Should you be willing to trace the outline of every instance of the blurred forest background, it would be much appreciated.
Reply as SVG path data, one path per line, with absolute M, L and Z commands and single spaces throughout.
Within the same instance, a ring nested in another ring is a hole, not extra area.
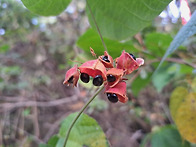
M 81 41 L 77 41 L 79 37 L 90 27 L 85 12 L 85 0 L 74 0 L 65 11 L 56 17 L 41 17 L 31 13 L 27 10 L 19 0 L 0 0 L 0 147 L 17 146 L 34 147 L 46 142 L 54 134 L 58 132 L 61 121 L 72 112 L 79 111 L 89 97 L 93 94 L 94 90 L 90 84 L 86 86 L 80 82 L 78 88 L 68 87 L 62 84 L 66 72 L 73 64 L 82 62 L 92 58 L 90 54 L 79 48 Z M 191 37 L 180 47 L 178 51 L 167 59 L 158 75 L 152 78 L 151 76 L 172 40 L 175 35 L 182 26 L 180 18 L 172 16 L 168 7 L 162 16 L 155 19 L 152 24 L 133 37 L 129 46 L 133 46 L 133 52 L 137 57 L 140 56 L 145 59 L 145 65 L 129 77 L 128 83 L 127 94 L 130 99 L 129 103 L 123 104 L 119 103 L 115 104 L 111 104 L 103 93 L 97 97 L 87 110 L 86 113 L 95 118 L 102 128 L 113 147 L 126 147 L 131 144 L 135 147 L 139 146 L 143 138 L 149 133 L 160 126 L 173 123 L 168 106 L 170 96 L 175 87 L 188 81 L 196 74 L 196 36 Z M 196 1 L 190 1 L 191 13 L 196 7 Z M 115 51 L 119 55 L 124 48 Z

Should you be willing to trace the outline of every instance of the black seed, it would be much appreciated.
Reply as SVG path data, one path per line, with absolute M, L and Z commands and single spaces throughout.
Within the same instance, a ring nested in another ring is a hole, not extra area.
M 81 73 L 80 77 L 81 81 L 85 82 L 83 83 L 88 83 L 90 79 L 89 75 L 85 73 Z
M 118 102 L 118 98 L 116 94 L 112 93 L 107 93 L 108 100 L 113 103 L 114 103 Z
M 93 80 L 93 85 L 96 86 L 101 86 L 103 82 L 103 79 L 101 75 L 99 75 L 95 76 L 95 78 Z
M 111 62 L 108 60 L 108 56 L 103 56 L 102 59 L 107 62 Z
M 73 83 L 73 78 L 75 77 L 71 76 L 68 81 L 68 83 Z
M 132 57 L 135 61 L 136 59 L 136 58 L 133 54 L 129 53 Z
M 116 77 L 110 74 L 108 75 L 107 76 L 107 81 L 110 82 L 114 82 L 116 79 Z

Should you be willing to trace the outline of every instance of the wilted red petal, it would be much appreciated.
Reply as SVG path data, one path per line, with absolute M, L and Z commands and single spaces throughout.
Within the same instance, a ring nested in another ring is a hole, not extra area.
M 80 73 L 85 73 L 94 78 L 95 76 L 100 75 L 101 75 L 104 81 L 106 80 L 106 69 L 104 65 L 97 59 L 95 60 L 91 60 L 84 63 L 79 67 Z
M 106 50 L 104 53 L 104 55 L 100 56 L 99 55 L 99 60 L 103 63 L 106 68 L 113 68 L 113 59 L 107 52 Z M 108 60 L 103 60 L 106 59 Z
M 112 93 L 113 95 L 113 93 L 117 95 L 119 101 L 123 103 L 127 102 L 128 100 L 128 99 L 126 95 L 126 82 L 122 81 L 120 82 L 116 85 L 113 87 L 108 86 L 110 85 L 106 85 L 105 89 L 105 93 Z
M 75 85 L 77 88 L 77 85 L 76 85 L 79 78 L 79 74 L 81 73 L 79 73 L 77 65 L 75 65 L 75 66 L 68 70 L 65 75 L 65 79 L 63 83 L 64 84 L 68 84 L 66 85 L 73 84 L 73 88 Z
M 136 60 L 128 53 L 124 51 L 123 51 L 120 57 L 116 59 L 117 64 L 117 68 L 122 69 L 125 71 L 125 74 L 129 74 L 133 72 L 135 70 L 140 66 L 144 64 L 144 60 L 141 58 L 136 58 Z
M 123 69 L 113 68 L 112 68 L 108 70 L 106 75 L 107 79 L 107 82 L 110 87 L 114 87 L 118 82 L 122 80 L 124 73 Z M 115 77 L 115 81 L 110 81 L 108 77 L 109 76 L 111 75 Z

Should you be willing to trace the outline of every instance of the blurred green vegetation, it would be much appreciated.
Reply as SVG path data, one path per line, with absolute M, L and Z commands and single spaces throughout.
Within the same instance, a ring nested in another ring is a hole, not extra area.
M 31 13 L 22 5 L 20 1 L 12 0 L 1 0 L 0 5 L 0 29 L 2 33 L 0 36 L 0 146 L 37 146 L 41 143 L 43 144 L 47 142 L 51 136 L 55 134 L 62 119 L 70 113 L 80 109 L 86 100 L 94 91 L 91 85 L 85 86 L 79 82 L 78 89 L 63 86 L 62 84 L 66 70 L 75 64 L 80 64 L 92 58 L 89 48 L 92 47 L 97 55 L 102 55 L 104 50 L 98 34 L 89 27 L 85 13 L 84 1 L 80 0 L 72 3 L 68 10 L 55 17 L 41 17 Z M 139 146 L 141 139 L 148 140 L 142 145 L 147 145 L 151 142 L 153 147 L 162 142 L 163 146 L 172 146 L 174 142 L 178 146 L 194 146 L 186 142 L 182 145 L 182 140 L 176 128 L 172 126 L 164 127 L 160 127 L 172 123 L 171 117 L 169 113 L 168 103 L 170 95 L 175 87 L 182 85 L 190 86 L 184 82 L 188 79 L 192 79 L 196 74 L 195 70 L 196 60 L 195 42 L 196 36 L 193 36 L 184 42 L 175 53 L 169 56 L 160 68 L 156 76 L 152 77 L 153 72 L 154 72 L 178 30 L 182 27 L 179 21 L 177 24 L 169 23 L 162 27 L 160 18 L 155 20 L 151 26 L 147 27 L 129 40 L 119 41 L 103 38 L 106 44 L 110 54 L 115 58 L 119 56 L 122 50 L 132 53 L 137 57 L 141 57 L 145 59 L 145 65 L 140 68 L 128 77 L 127 86 L 127 94 L 130 99 L 129 103 L 113 105 L 109 103 L 103 94 L 90 105 L 87 111 L 88 114 L 93 116 L 101 125 L 104 131 L 114 147 L 117 147 L 124 143 L 126 144 L 130 143 L 130 136 L 139 130 L 143 131 L 138 138 L 140 141 L 134 140 L 138 143 L 135 147 Z M 69 99 L 68 102 L 50 107 L 48 106 L 66 97 Z M 155 127 L 155 131 L 150 130 Z M 193 81 L 189 80 L 190 84 Z

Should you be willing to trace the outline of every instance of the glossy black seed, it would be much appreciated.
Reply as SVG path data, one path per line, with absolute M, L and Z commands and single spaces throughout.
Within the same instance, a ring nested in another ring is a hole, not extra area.
M 93 80 L 93 85 L 96 86 L 101 86 L 103 82 L 103 79 L 101 75 L 99 75 L 95 76 L 95 78 Z
M 135 61 L 136 59 L 136 58 L 133 54 L 129 53 L 132 57 Z
M 107 80 L 108 82 L 112 82 L 116 81 L 116 77 L 110 74 L 108 75 L 107 76 Z
M 71 76 L 68 81 L 68 83 L 73 83 L 73 78 L 75 77 Z
M 110 62 L 108 58 L 108 56 L 103 56 L 102 59 L 107 62 Z
M 116 94 L 112 93 L 107 93 L 108 100 L 113 103 L 114 103 L 118 102 L 118 98 Z
M 85 82 L 83 83 L 88 83 L 90 79 L 89 75 L 85 73 L 81 73 L 80 77 L 81 81 Z

